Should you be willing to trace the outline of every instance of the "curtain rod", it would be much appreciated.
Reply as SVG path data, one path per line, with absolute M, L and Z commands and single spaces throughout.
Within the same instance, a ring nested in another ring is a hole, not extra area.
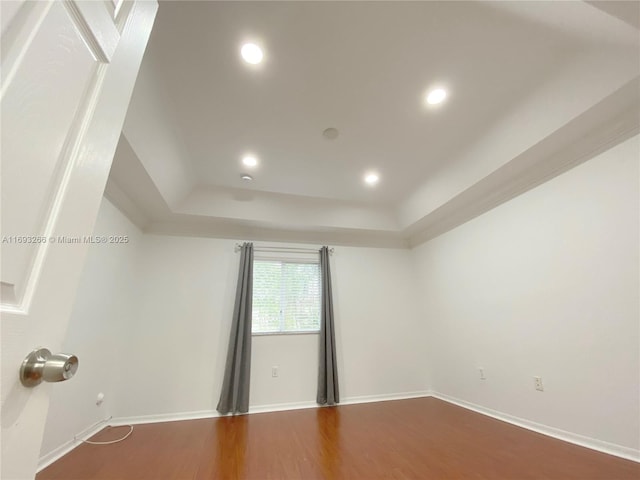
M 263 252 L 278 252 L 301 253 L 319 253 L 319 249 L 308 248 L 300 247 L 289 247 L 267 246 L 254 246 L 254 251 Z M 240 251 L 242 247 L 242 244 L 236 242 L 234 249 L 236 253 Z M 335 248 L 329 248 L 329 253 L 333 254 Z

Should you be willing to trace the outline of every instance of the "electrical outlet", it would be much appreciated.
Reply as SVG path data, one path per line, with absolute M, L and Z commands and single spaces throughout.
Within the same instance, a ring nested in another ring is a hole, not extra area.
M 272 377 L 278 377 L 279 373 L 278 368 L 278 366 L 272 366 Z
M 544 389 L 541 377 L 536 376 L 535 375 L 534 380 L 535 389 L 539 391 L 544 391 Z
M 98 406 L 102 405 L 102 404 L 104 400 L 104 395 L 101 391 L 100 393 L 98 393 L 96 401 L 96 405 Z
M 483 367 L 479 367 L 478 369 L 480 378 L 481 380 L 485 380 L 486 379 L 485 372 Z

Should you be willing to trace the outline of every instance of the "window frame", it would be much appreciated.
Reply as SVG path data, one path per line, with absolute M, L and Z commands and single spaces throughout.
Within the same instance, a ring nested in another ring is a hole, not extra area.
M 315 255 L 316 258 L 296 258 L 289 256 L 275 254 L 254 254 L 254 268 L 256 262 L 274 262 L 300 264 L 313 264 L 318 266 L 318 277 L 320 288 L 319 296 L 320 316 L 322 315 L 322 272 L 320 266 L 320 262 L 319 255 Z M 251 331 L 251 336 L 270 336 L 293 335 L 319 335 L 321 327 L 321 318 L 319 318 L 318 330 L 308 330 L 286 331 L 281 330 L 269 332 L 253 332 L 253 291 L 255 291 L 255 274 L 252 279 L 253 284 L 252 299 L 252 308 Z

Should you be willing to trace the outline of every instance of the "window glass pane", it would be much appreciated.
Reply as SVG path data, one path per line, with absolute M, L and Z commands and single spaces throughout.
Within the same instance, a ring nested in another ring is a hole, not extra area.
M 283 296 L 284 330 L 293 331 L 317 330 L 319 326 L 320 310 L 320 301 L 319 268 L 318 264 L 305 264 L 283 263 L 283 285 L 285 293 Z
M 318 331 L 320 324 L 320 272 L 318 263 L 300 263 L 281 261 L 271 261 L 255 260 L 254 265 L 253 292 L 253 320 L 252 329 L 253 333 L 266 333 L 308 331 Z
M 277 332 L 280 328 L 280 290 L 282 269 L 280 262 L 255 261 L 253 273 L 253 294 L 252 317 L 253 315 L 252 328 L 252 332 Z

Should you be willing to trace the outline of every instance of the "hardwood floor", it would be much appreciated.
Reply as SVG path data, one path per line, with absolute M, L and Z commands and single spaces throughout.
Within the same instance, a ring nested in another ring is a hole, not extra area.
M 640 479 L 640 464 L 600 453 L 550 438 L 432 398 L 415 399 L 210 419 L 139 425 L 126 441 L 106 446 L 82 445 L 38 474 L 37 480 L 133 479 L 137 480 L 236 479 L 416 479 L 601 479 L 605 480 Z M 126 426 L 100 431 L 92 440 L 105 441 L 117 438 L 129 430 Z

